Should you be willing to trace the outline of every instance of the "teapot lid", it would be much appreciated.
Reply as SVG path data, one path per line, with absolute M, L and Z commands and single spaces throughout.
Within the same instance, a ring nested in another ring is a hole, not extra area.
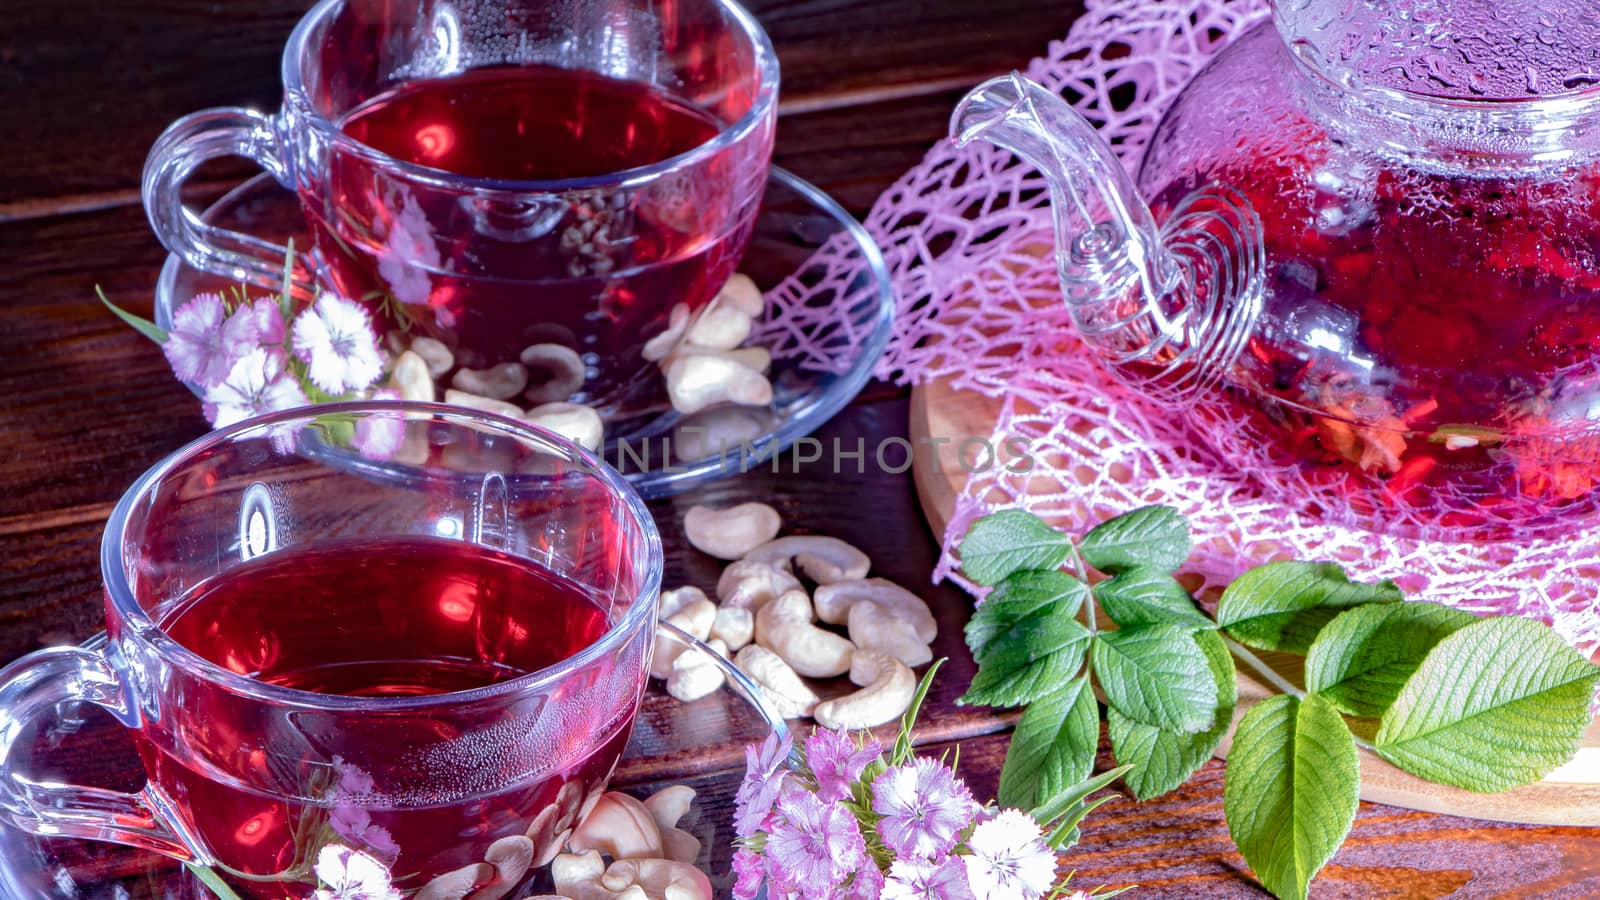
M 1552 99 L 1600 89 L 1600 5 L 1591 0 L 1420 0 L 1398 3 L 1387 0 L 1273 0 L 1273 16 L 1284 41 L 1303 62 L 1336 83 L 1355 88 L 1373 88 L 1433 99 L 1461 101 L 1512 101 Z

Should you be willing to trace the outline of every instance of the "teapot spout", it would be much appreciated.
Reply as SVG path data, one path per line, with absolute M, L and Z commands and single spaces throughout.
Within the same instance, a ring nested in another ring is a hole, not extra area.
M 1182 258 L 1170 249 L 1129 176 L 1095 129 L 1056 94 L 1016 73 L 987 81 L 965 97 L 952 115 L 951 138 L 959 147 L 981 138 L 1008 150 L 1039 170 L 1048 184 L 1055 237 L 1057 269 L 1069 311 L 1086 344 L 1132 381 L 1182 387 L 1183 399 L 1192 399 L 1196 385 L 1218 379 L 1239 349 L 1251 322 L 1238 320 L 1237 312 L 1252 320 L 1256 308 L 1226 309 L 1237 290 L 1195 291 L 1196 262 L 1209 273 L 1217 268 L 1212 262 Z M 1196 373 L 1194 364 L 1204 361 L 1208 371 Z

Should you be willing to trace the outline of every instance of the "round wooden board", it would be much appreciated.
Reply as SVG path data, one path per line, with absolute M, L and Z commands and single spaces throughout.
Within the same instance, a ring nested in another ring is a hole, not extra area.
M 1600 826 L 1600 719 L 1591 723 L 1577 757 L 1541 782 L 1496 794 L 1480 794 L 1430 783 L 1408 774 L 1366 751 L 1361 751 L 1362 799 L 1418 810 L 1500 821 L 1558 825 Z M 958 456 L 958 445 L 964 438 L 992 436 L 1002 400 L 952 389 L 947 383 L 938 381 L 914 388 L 909 422 L 914 445 L 926 437 L 934 452 L 915 454 L 914 476 L 922 508 L 935 533 L 942 535 L 967 478 Z M 1240 702 L 1234 720 L 1255 703 L 1272 695 L 1272 691 L 1240 670 L 1239 683 Z M 1299 682 L 1298 658 L 1265 654 L 1266 661 L 1291 680 Z M 1232 740 L 1231 729 L 1218 751 L 1218 757 L 1225 757 Z M 1060 522 L 1061 527 L 1075 531 L 1080 523 Z

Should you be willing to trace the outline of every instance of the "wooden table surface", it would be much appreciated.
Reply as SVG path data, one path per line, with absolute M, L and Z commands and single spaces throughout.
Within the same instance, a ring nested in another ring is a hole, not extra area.
M 139 173 L 147 148 L 165 124 L 186 112 L 216 104 L 276 105 L 278 52 L 306 0 L 130 0 L 84 5 L 49 0 L 8 0 L 0 12 L 0 432 L 0 660 L 44 646 L 83 639 L 101 628 L 96 547 L 113 501 L 144 468 L 207 428 L 194 398 L 173 379 L 159 350 L 111 317 L 92 297 L 97 283 L 119 304 L 147 314 L 163 254 L 139 207 Z M 829 191 L 858 215 L 943 132 L 949 109 L 965 87 L 1024 62 L 1067 29 L 1082 8 L 1076 0 L 758 0 L 750 4 L 774 37 L 785 73 L 776 161 Z M 924 742 L 961 741 L 962 769 L 980 791 L 992 791 L 1012 719 L 952 704 L 973 669 L 959 636 L 970 602 L 952 587 L 927 585 L 936 547 L 917 506 L 909 475 L 832 473 L 827 465 L 782 461 L 781 470 L 747 474 L 652 504 L 667 544 L 667 583 L 714 584 L 718 564 L 688 548 L 678 535 L 682 512 L 694 504 L 762 500 L 776 504 L 792 530 L 834 533 L 868 550 L 879 573 L 924 591 L 943 624 L 936 654 L 952 657 L 925 716 Z M 1350 839 L 1312 891 L 1315 897 L 1600 897 L 1600 835 L 1581 829 L 1500 825 L 1364 804 Z M 1264 896 L 1228 840 L 1221 809 L 1222 766 L 1214 760 L 1180 791 L 1142 805 L 1118 798 L 1091 818 L 1069 860 L 1082 886 L 1140 884 L 1140 897 Z M 740 765 L 739 747 L 656 691 L 649 702 L 639 743 L 655 757 L 628 763 L 618 781 L 639 787 L 684 780 L 708 782 Z M 874 383 L 820 435 L 873 440 L 907 433 L 907 391 Z M 193 190 L 197 204 L 214 197 L 248 171 L 240 163 L 210 169 Z M 727 790 L 711 790 L 702 802 L 728 804 Z

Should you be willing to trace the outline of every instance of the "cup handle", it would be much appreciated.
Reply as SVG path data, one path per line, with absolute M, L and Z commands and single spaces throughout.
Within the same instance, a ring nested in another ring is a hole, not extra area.
M 201 163 L 228 156 L 242 156 L 258 164 L 281 184 L 291 185 L 290 170 L 276 120 L 246 108 L 217 108 L 194 113 L 177 120 L 158 138 L 145 162 L 142 179 L 142 199 L 148 219 L 162 244 L 192 268 L 275 291 L 284 289 L 286 247 L 258 237 L 210 225 L 184 206 L 181 193 L 184 182 Z M 297 265 L 290 276 L 295 294 L 310 297 L 315 291 L 306 266 Z
M 73 646 L 36 651 L 0 670 L 0 818 L 24 831 L 45 836 L 65 836 L 116 843 L 158 853 L 188 863 L 201 857 L 185 840 L 176 814 L 148 787 L 134 794 L 30 778 L 13 770 L 11 756 L 16 742 L 32 721 L 67 701 L 85 701 L 103 708 L 131 728 L 138 720 L 125 687 L 103 655 Z

